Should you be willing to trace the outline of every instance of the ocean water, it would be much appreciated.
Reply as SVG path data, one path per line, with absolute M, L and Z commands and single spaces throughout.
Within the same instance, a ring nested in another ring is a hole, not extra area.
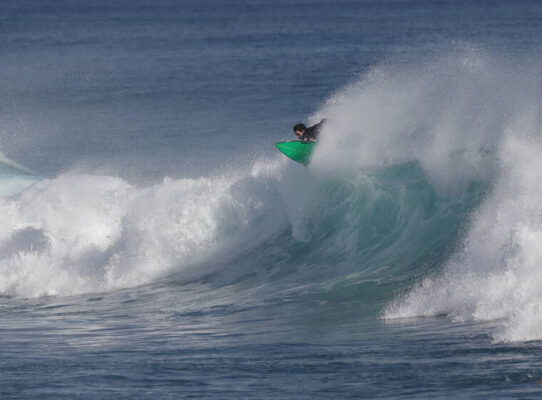
M 0 4 L 0 398 L 5 399 L 205 398 L 288 399 L 375 398 L 539 398 L 542 394 L 542 155 L 542 4 L 536 1 L 311 0 L 145 1 L 4 0 Z M 283 158 L 273 144 L 294 137 L 291 128 L 297 122 L 311 123 L 329 118 L 308 168 Z

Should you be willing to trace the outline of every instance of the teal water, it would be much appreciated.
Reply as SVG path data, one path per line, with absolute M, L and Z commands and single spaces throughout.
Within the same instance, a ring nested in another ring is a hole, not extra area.
M 0 396 L 7 399 L 114 398 L 536 398 L 542 393 L 540 361 L 542 276 L 540 182 L 540 32 L 541 6 L 536 2 L 360 1 L 263 2 L 157 1 L 78 3 L 64 0 L 0 3 L 0 196 L 0 304 L 1 332 Z M 316 122 L 329 117 L 308 169 L 283 157 L 273 143 L 293 138 L 292 124 Z

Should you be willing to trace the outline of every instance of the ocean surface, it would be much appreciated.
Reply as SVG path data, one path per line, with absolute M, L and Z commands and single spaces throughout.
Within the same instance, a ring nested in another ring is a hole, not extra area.
M 534 0 L 485 1 L 407 0 L 223 0 L 141 1 L 3 0 L 0 7 L 0 399 L 327 399 L 370 398 L 439 399 L 540 398 L 542 391 L 542 3 Z M 297 122 L 313 123 L 329 118 L 308 168 L 284 158 L 273 143 L 294 138 L 292 127 Z

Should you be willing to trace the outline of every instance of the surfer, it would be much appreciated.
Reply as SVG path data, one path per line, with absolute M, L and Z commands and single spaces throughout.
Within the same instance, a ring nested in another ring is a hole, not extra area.
M 319 123 L 307 128 L 303 123 L 296 124 L 293 128 L 294 132 L 299 139 L 305 141 L 316 141 L 317 138 L 323 126 L 327 119 L 322 119 Z

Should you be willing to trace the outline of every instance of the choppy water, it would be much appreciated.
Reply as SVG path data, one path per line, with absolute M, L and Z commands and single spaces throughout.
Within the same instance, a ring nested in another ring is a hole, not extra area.
M 509 2 L 365 1 L 360 2 L 158 1 L 79 3 L 63 0 L 0 3 L 0 300 L 1 332 L 0 395 L 4 398 L 375 398 L 535 398 L 541 394 L 542 285 L 541 128 L 542 62 L 539 43 L 542 6 L 532 1 Z M 272 143 L 292 137 L 291 126 L 300 121 L 313 122 L 330 118 L 308 169 L 280 156 Z

